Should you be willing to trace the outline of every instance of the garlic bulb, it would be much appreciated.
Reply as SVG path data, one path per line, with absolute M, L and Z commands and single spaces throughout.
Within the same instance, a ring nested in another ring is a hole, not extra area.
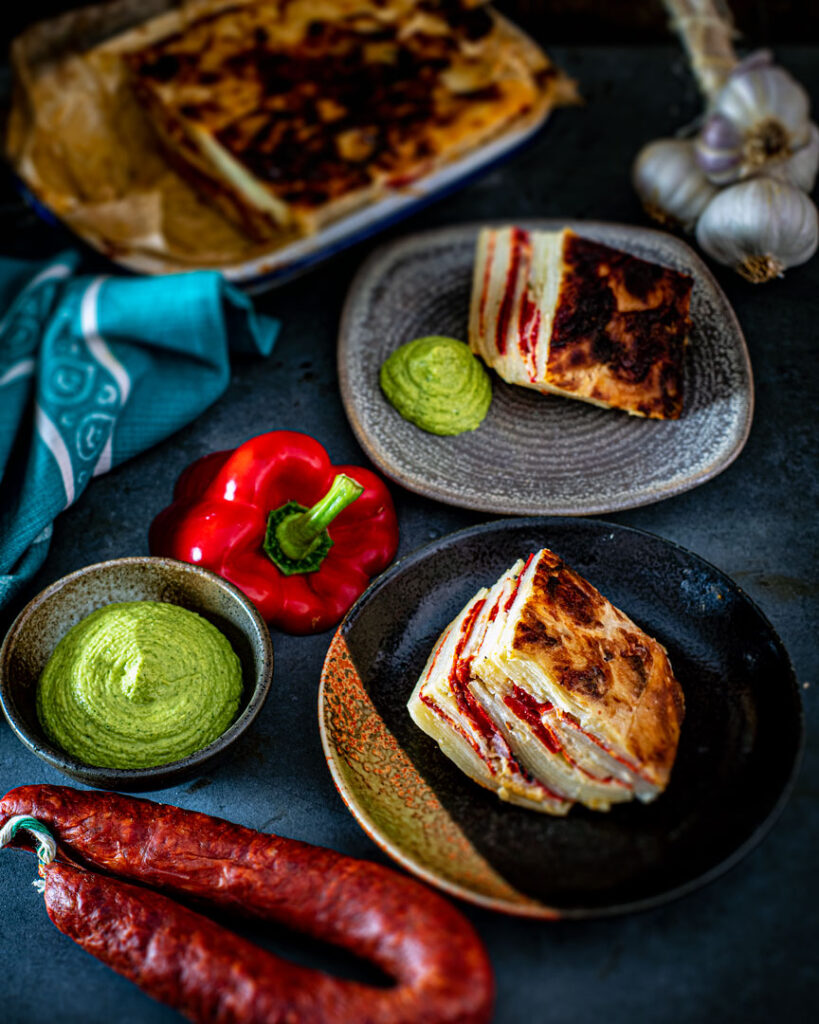
M 714 184 L 727 184 L 767 169 L 772 162 L 780 161 L 808 143 L 810 135 L 809 98 L 802 86 L 784 69 L 770 63 L 770 54 L 752 54 L 734 69 L 714 99 L 697 143 L 697 160 L 700 167 Z
M 698 218 L 717 190 L 697 167 L 693 141 L 680 139 L 660 139 L 646 145 L 638 155 L 632 169 L 633 185 L 647 213 L 661 223 L 674 227 L 680 226 L 691 232 Z
M 819 220 L 816 207 L 807 195 L 798 188 L 781 180 L 761 176 L 738 183 L 719 192 L 706 207 L 697 224 L 696 237 L 701 248 L 719 262 L 732 267 L 749 281 L 762 283 L 782 274 L 786 268 L 806 262 L 815 252 L 819 243 Z
M 813 190 L 819 168 L 819 127 L 815 124 L 810 125 L 810 138 L 807 144 L 799 149 L 787 159 L 771 166 L 766 172 L 770 176 L 786 181 L 809 193 Z

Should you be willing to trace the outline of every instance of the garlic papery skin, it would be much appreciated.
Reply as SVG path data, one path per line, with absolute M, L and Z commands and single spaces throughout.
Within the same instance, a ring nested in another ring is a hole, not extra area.
M 753 55 L 733 71 L 713 101 L 700 137 L 697 153 L 698 163 L 705 174 L 716 184 L 727 184 L 766 170 L 771 163 L 784 159 L 807 143 L 810 137 L 809 98 L 802 86 L 783 68 L 762 62 Z
M 695 142 L 696 161 L 699 168 L 714 185 L 731 184 L 739 178 L 741 171 L 743 138 L 738 128 L 724 114 L 716 113 L 707 118 Z
M 786 182 L 761 175 L 733 185 L 720 191 L 705 208 L 697 223 L 696 238 L 701 248 L 718 262 L 732 267 L 750 282 L 762 283 L 781 275 L 786 268 L 806 262 L 815 252 L 819 243 L 819 220 L 816 207 L 808 196 L 798 188 Z
M 799 149 L 789 158 L 771 166 L 766 173 L 771 176 L 786 181 L 809 194 L 813 189 L 819 169 L 819 129 L 816 124 L 811 124 L 810 138 L 807 144 Z
M 696 164 L 693 141 L 681 139 L 658 139 L 645 146 L 638 154 L 632 169 L 633 185 L 647 213 L 654 219 L 665 225 L 692 231 L 700 214 L 718 191 L 705 177 Z

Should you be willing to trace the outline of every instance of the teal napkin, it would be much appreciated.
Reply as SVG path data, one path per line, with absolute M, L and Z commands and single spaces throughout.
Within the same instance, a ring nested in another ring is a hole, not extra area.
M 42 565 L 48 550 L 54 518 L 78 498 L 92 478 L 157 443 L 192 420 L 221 395 L 229 382 L 229 348 L 268 355 L 274 343 L 279 323 L 256 315 L 249 299 L 224 281 L 218 272 L 204 271 L 154 278 L 74 277 L 78 256 L 70 252 L 40 265 L 0 257 L 0 607 L 4 606 Z

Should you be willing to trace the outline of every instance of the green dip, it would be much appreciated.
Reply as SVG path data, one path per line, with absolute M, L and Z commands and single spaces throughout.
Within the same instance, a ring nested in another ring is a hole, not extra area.
M 476 429 L 485 417 L 492 399 L 491 383 L 487 372 L 465 343 L 448 337 L 430 336 L 408 342 L 391 354 L 381 367 L 380 378 L 381 388 L 389 401 L 403 417 L 428 432 L 440 435 L 455 435 Z
M 92 613 L 69 630 L 56 647 L 38 682 L 37 714 L 49 740 L 88 765 L 124 769 L 145 768 L 172 762 L 199 750 L 220 736 L 236 717 L 242 688 L 241 665 L 228 640 L 217 628 L 197 614 L 172 604 L 144 601 L 111 604 Z

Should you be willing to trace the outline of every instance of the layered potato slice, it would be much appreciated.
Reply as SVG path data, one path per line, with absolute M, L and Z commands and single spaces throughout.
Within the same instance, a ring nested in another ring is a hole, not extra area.
M 664 649 L 547 548 L 523 562 L 519 561 L 490 589 L 477 594 L 437 643 L 408 705 L 412 717 L 471 778 L 509 800 L 550 813 L 564 814 L 574 801 L 596 810 L 608 810 L 612 804 L 638 799 L 648 803 L 667 786 L 677 747 L 685 702 Z M 487 752 L 478 754 L 474 733 L 480 733 Z
M 491 592 L 483 588 L 444 631 L 433 649 L 408 704 L 411 716 L 420 728 L 438 742 L 441 749 L 463 772 L 480 785 L 497 793 L 500 798 L 514 804 L 557 815 L 566 814 L 571 803 L 538 781 L 520 764 L 500 731 L 473 696 L 469 686 L 469 662 L 478 636 L 485 630 Z
M 682 412 L 684 352 L 690 325 L 689 312 L 692 278 L 580 236 L 568 229 L 555 232 L 526 231 L 517 227 L 481 230 L 477 244 L 469 325 L 469 346 L 507 382 L 623 410 L 633 415 L 659 419 L 677 419 Z

